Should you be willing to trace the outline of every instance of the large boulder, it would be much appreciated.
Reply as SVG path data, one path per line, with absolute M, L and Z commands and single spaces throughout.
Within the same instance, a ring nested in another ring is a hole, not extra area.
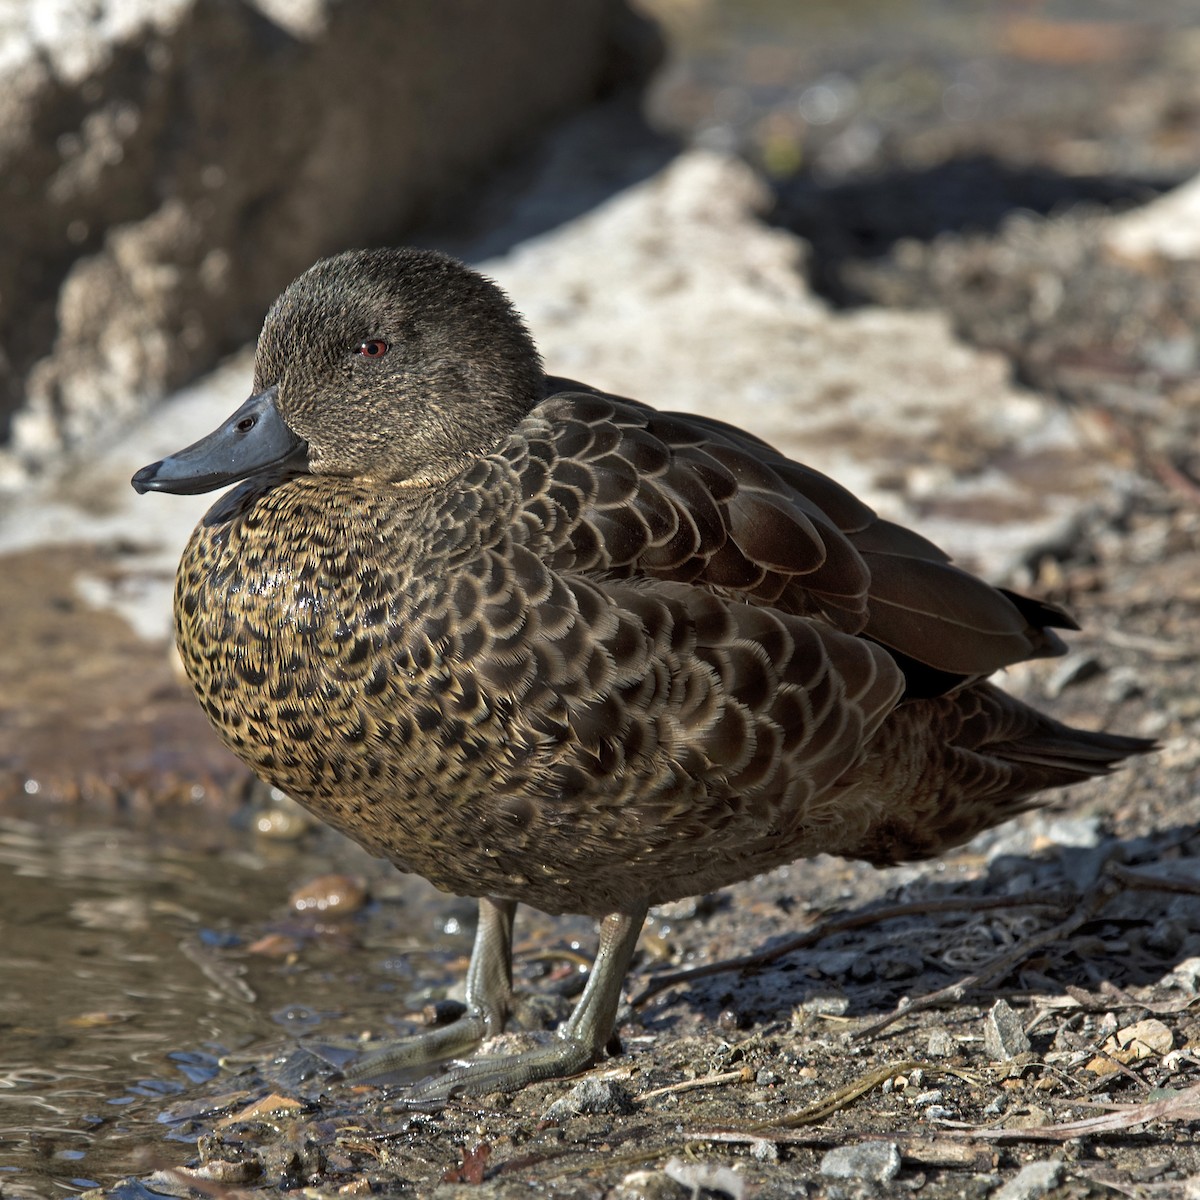
M 465 0 L 355 0 L 35 0 L 0 9 L 0 227 L 7 233 L 0 271 L 0 486 L 21 483 L 33 469 L 149 404 L 255 334 L 265 307 L 283 284 L 320 255 L 351 245 L 388 239 L 465 184 L 504 150 L 559 112 L 591 99 L 628 66 L 646 37 L 622 0 L 513 0 L 497 5 Z

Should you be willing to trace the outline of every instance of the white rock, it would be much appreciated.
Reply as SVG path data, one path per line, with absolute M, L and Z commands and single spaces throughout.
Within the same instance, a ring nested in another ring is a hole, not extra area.
M 1106 237 L 1108 248 L 1120 256 L 1137 260 L 1159 258 L 1173 260 L 1194 260 L 1200 258 L 1200 175 L 1145 205 L 1113 219 Z

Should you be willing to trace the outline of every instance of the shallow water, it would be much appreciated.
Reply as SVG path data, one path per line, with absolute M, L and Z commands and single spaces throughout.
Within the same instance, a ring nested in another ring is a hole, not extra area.
M 359 1028 L 388 1029 L 390 1017 L 415 1010 L 442 993 L 465 965 L 473 907 L 404 878 L 326 836 L 301 844 L 276 842 L 216 826 L 201 813 L 171 827 L 112 829 L 67 822 L 60 812 L 51 821 L 0 817 L 0 1189 L 6 1197 L 70 1193 L 180 1163 L 195 1155 L 195 1130 L 164 1120 L 163 1111 L 187 1089 L 225 1072 L 236 1090 L 238 1055 L 260 1060 L 293 1045 L 297 1036 L 352 1037 Z M 361 909 L 344 917 L 299 914 L 287 902 L 295 886 L 331 869 L 331 862 L 369 877 L 371 896 Z

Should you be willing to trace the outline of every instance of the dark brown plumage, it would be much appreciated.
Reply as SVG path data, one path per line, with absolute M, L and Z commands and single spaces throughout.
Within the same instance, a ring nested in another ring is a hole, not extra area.
M 1067 728 L 983 681 L 1001 666 L 1063 651 L 1055 630 L 1076 627 L 1060 609 L 993 588 L 960 570 L 923 537 L 880 518 L 836 483 L 742 431 L 713 420 L 664 412 L 541 373 L 536 349 L 502 293 L 473 272 L 437 254 L 405 250 L 354 252 L 319 263 L 287 289 L 269 312 L 257 352 L 254 395 L 221 431 L 134 477 L 139 490 L 203 490 L 246 478 L 208 513 L 185 550 L 176 585 L 177 637 L 188 674 L 217 732 L 255 771 L 366 847 L 447 890 L 484 898 L 464 1022 L 372 1067 L 455 1052 L 502 1024 L 508 1011 L 511 923 L 515 902 L 603 918 L 601 952 L 588 989 L 555 1047 L 458 1068 L 416 1090 L 419 1099 L 513 1085 L 584 1066 L 609 1040 L 622 979 L 647 906 L 711 889 L 820 851 L 887 863 L 935 854 L 1026 808 L 1040 791 L 1102 773 L 1149 742 Z

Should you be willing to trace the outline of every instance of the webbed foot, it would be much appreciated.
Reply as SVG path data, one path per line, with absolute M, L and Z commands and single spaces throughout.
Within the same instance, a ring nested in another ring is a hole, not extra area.
M 611 914 L 601 923 L 599 948 L 588 982 L 570 1017 L 551 1040 L 524 1052 L 455 1062 L 442 1074 L 434 1075 L 394 1092 L 391 1099 L 400 1106 L 421 1110 L 438 1109 L 454 1096 L 516 1090 L 538 1080 L 569 1076 L 591 1065 L 603 1052 L 612 1035 L 623 982 L 643 924 L 645 909 L 629 914 Z M 484 899 L 468 976 L 466 1016 L 445 1027 L 398 1043 L 360 1061 L 343 1073 L 346 1079 L 359 1080 L 386 1075 L 456 1055 L 499 1032 L 511 1006 L 511 933 L 514 904 Z

